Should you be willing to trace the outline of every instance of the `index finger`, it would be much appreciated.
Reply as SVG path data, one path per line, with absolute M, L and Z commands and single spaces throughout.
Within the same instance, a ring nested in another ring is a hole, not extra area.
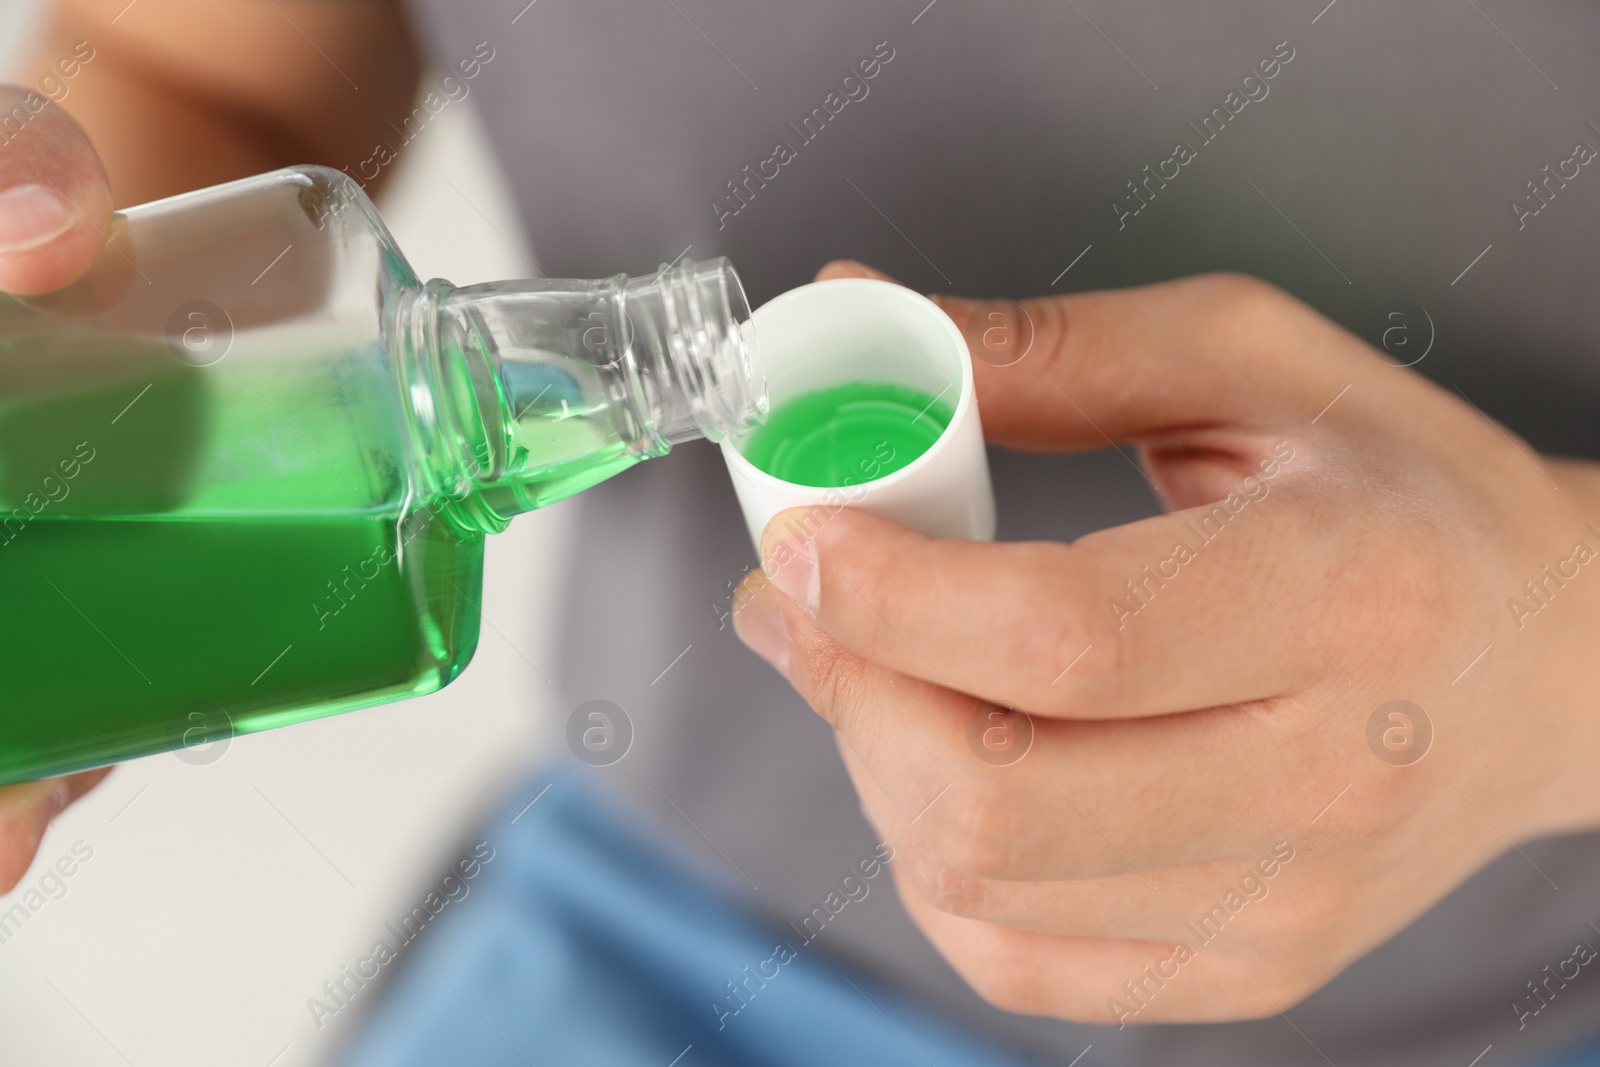
M 1379 368 L 1365 348 L 1302 303 L 1265 282 L 1243 275 L 1210 273 L 1139 287 L 1016 301 L 933 297 L 966 336 L 986 438 L 1018 448 L 1062 450 L 1098 449 L 1129 440 L 1150 440 L 1166 433 L 1214 425 L 1240 425 L 1302 413 L 1309 420 L 1345 383 Z

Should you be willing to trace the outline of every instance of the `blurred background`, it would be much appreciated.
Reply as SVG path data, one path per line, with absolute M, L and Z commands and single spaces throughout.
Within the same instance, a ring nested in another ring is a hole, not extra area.
M 0 905 L 2 915 L 62 856 L 93 854 L 0 949 L 0 1064 L 298 1067 L 326 1062 L 376 994 L 371 986 L 319 1028 L 306 1001 L 370 951 L 385 926 L 416 906 L 459 854 L 475 821 L 558 737 L 563 717 L 547 685 L 556 619 L 539 592 L 565 549 L 568 512 L 561 505 L 517 519 L 509 531 L 488 541 L 484 637 L 465 676 L 439 694 L 228 741 L 226 749 L 190 750 L 188 763 L 169 753 L 126 764 L 52 825 L 32 870 Z M 510 195 L 475 117 L 471 97 L 442 111 L 402 153 L 378 206 L 419 275 L 464 283 L 529 276 L 534 272 Z M 0 79 L 22 83 L 38 19 L 36 0 L 0 0 Z

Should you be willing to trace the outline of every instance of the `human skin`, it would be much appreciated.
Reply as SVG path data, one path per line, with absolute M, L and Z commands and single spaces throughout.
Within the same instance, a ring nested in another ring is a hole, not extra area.
M 1135 289 L 1007 303 L 938 298 L 978 352 L 994 322 L 1033 324 L 1032 350 L 1008 367 L 974 360 L 978 401 L 989 440 L 1018 449 L 1073 452 L 1131 441 L 1168 514 L 1063 542 L 1000 544 L 934 539 L 852 509 L 785 511 L 766 528 L 762 563 L 736 593 L 735 628 L 833 727 L 868 818 L 894 847 L 897 888 L 916 923 L 979 994 L 1003 1009 L 1100 1023 L 1247 1019 L 1271 1015 L 1304 999 L 1509 847 L 1508 842 L 1600 826 L 1594 767 L 1600 759 L 1600 565 L 1574 559 L 1600 551 L 1600 477 L 1594 464 L 1541 457 L 1460 397 L 1400 368 L 1290 296 L 1254 279 L 1213 274 Z M 1032 748 L 1008 767 L 977 758 L 968 725 L 1000 708 L 1023 709 L 1032 720 Z M 1202 943 L 1192 926 L 1277 847 L 1292 851 L 1214 943 Z M 1430 747 L 1405 754 L 1405 730 L 1369 745 L 1368 719 L 1396 698 L 1418 704 L 1435 731 Z M 1208 542 L 1191 527 L 1231 493 L 1244 502 Z M 855 263 L 833 263 L 818 277 L 881 276 Z M 1194 548 L 1187 562 L 1169 562 L 1179 541 Z M 1526 581 L 1545 582 L 1546 595 L 1531 600 Z
M 80 278 L 100 253 L 113 209 L 295 163 L 321 162 L 336 166 L 361 158 L 411 104 L 420 71 L 416 50 L 398 8 L 386 0 L 276 0 L 270 4 L 239 0 L 64 0 L 56 5 L 40 50 L 16 72 L 22 86 L 0 86 L 0 118 L 11 117 L 30 91 L 35 94 L 27 121 L 14 119 L 0 142 L 0 292 L 27 295 L 49 292 Z M 0 894 L 12 888 L 27 871 L 50 820 L 109 773 L 102 769 L 67 777 L 0 787 Z M 63 78 L 60 66 L 81 40 L 94 56 Z M 39 110 L 41 80 L 53 75 L 57 100 Z

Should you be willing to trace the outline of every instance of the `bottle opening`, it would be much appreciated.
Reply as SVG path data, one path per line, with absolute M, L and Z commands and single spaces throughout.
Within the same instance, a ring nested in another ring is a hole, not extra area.
M 767 412 L 767 384 L 750 308 L 740 280 L 727 259 L 720 257 L 700 263 L 684 258 L 674 264 L 664 264 L 656 274 L 628 281 L 623 295 L 641 381 L 655 435 L 667 445 L 702 437 L 716 442 L 764 422 Z

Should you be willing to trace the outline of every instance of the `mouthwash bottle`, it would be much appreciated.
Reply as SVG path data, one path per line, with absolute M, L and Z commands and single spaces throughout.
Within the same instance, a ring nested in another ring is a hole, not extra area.
M 417 279 L 359 187 L 335 170 L 303 166 L 134 208 L 117 217 L 98 266 L 70 289 L 38 299 L 0 298 L 0 782 L 45 776 L 435 691 L 464 669 L 478 641 L 484 539 L 519 513 L 562 499 L 693 437 L 719 439 L 761 422 L 767 404 L 744 293 L 727 261 L 683 262 L 637 279 L 511 281 L 464 287 Z

